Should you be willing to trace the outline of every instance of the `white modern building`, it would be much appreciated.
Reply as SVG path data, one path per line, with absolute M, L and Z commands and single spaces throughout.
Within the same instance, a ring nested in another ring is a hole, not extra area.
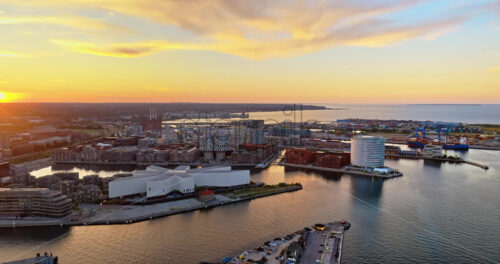
M 384 166 L 385 152 L 385 139 L 381 137 L 369 136 L 354 136 L 351 141 L 351 163 L 356 166 L 367 167 L 380 167 Z
M 172 192 L 177 191 L 181 193 L 190 193 L 195 191 L 195 187 L 227 187 L 250 184 L 250 174 L 249 170 L 237 170 L 233 171 L 230 166 L 222 167 L 211 167 L 192 169 L 188 166 L 179 166 L 175 169 L 171 169 L 155 166 L 150 166 L 143 170 L 134 171 L 133 176 L 121 178 L 109 182 L 109 198 L 115 198 L 139 194 L 146 194 L 147 198 L 166 195 Z
M 429 158 L 442 156 L 442 148 L 441 146 L 428 144 L 426 145 L 425 145 L 422 152 L 423 152 L 424 157 Z

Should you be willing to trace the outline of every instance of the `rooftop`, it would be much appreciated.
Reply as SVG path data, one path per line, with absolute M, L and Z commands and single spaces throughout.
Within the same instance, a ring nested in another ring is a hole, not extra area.
M 358 135 L 353 138 L 358 139 L 383 139 L 383 137 L 374 136 L 366 135 Z
M 174 175 L 185 178 L 189 177 L 193 174 L 200 173 L 213 173 L 226 172 L 231 171 L 231 166 L 217 166 L 201 168 L 192 169 L 188 166 L 179 166 L 174 169 L 170 169 L 158 166 L 153 165 L 148 167 L 144 170 L 138 170 L 134 171 L 132 177 L 125 177 L 119 178 L 113 181 L 126 181 L 135 178 L 153 178 L 153 180 L 164 179 L 170 177 Z
M 47 188 L 0 188 L 0 192 L 38 192 L 49 191 L 49 189 Z

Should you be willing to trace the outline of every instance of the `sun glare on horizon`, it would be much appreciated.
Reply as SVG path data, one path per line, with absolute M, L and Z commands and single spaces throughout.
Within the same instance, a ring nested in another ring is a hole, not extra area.
M 20 97 L 21 99 L 20 94 L 7 92 L 0 92 L 0 103 L 7 103 L 16 102 Z

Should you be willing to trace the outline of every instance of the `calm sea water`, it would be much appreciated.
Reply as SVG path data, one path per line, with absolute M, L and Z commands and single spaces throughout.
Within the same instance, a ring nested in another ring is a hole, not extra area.
M 297 122 L 300 120 L 302 111 L 302 120 L 332 121 L 337 119 L 352 118 L 375 119 L 388 119 L 407 120 L 428 121 L 461 122 L 475 124 L 500 124 L 500 104 L 493 105 L 489 104 L 485 105 L 349 105 L 319 104 L 333 109 L 330 110 L 309 110 L 299 111 L 300 105 L 296 105 L 295 118 Z M 250 113 L 250 118 L 256 118 L 265 119 L 270 122 L 288 120 L 294 120 L 294 113 L 289 107 L 277 112 L 258 112 Z
M 352 227 L 347 233 L 344 248 L 344 263 L 500 263 L 500 169 L 500 152 L 479 150 L 471 150 L 461 154 L 470 160 L 481 161 L 491 167 L 488 171 L 468 165 L 460 165 L 409 160 L 387 160 L 386 165 L 397 168 L 404 173 L 403 177 L 383 181 L 346 175 L 309 173 L 298 171 L 286 171 L 283 167 L 275 166 L 252 175 L 252 180 L 270 183 L 289 182 L 302 182 L 303 190 L 206 210 L 177 215 L 129 225 L 97 226 L 62 228 L 21 228 L 0 230 L 0 262 L 16 257 L 27 257 L 39 252 L 52 252 L 60 257 L 61 263 L 197 263 L 201 261 L 216 261 L 227 255 L 235 255 L 246 249 L 253 248 L 270 239 L 284 235 L 315 223 L 346 219 L 352 223 Z

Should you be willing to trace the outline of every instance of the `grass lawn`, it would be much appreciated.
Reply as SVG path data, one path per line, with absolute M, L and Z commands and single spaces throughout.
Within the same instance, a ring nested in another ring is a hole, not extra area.
M 88 134 L 94 137 L 95 136 L 101 135 L 103 134 L 103 130 L 101 129 L 71 129 L 71 131 L 76 132 L 83 132 Z
M 249 188 L 235 191 L 228 194 L 229 197 L 233 199 L 240 198 L 245 198 L 257 195 L 260 195 L 273 193 L 277 191 L 284 190 L 297 185 L 289 184 L 287 185 L 266 185 L 262 187 Z

